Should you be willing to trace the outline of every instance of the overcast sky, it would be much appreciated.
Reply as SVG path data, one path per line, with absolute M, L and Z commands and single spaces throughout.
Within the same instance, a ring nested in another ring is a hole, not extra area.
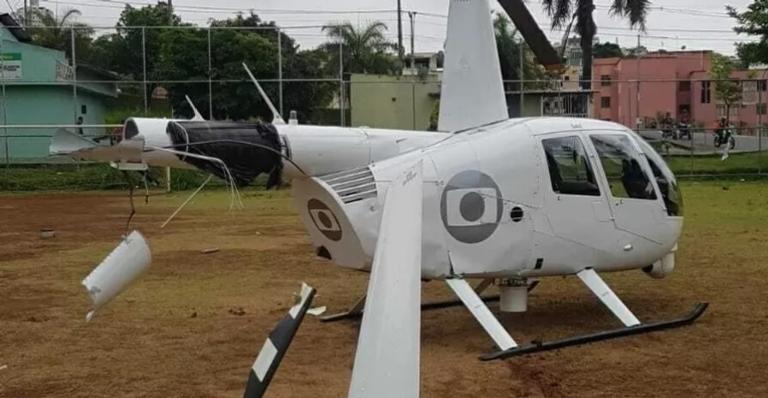
M 735 53 L 734 42 L 754 40 L 731 32 L 735 22 L 725 14 L 725 5 L 729 4 L 743 10 L 752 0 L 732 0 L 725 2 L 714 0 L 654 0 L 645 33 L 630 30 L 627 21 L 609 16 L 608 6 L 612 0 L 596 0 L 595 18 L 598 26 L 598 35 L 601 41 L 617 42 L 623 47 L 636 46 L 637 34 L 641 33 L 641 43 L 652 50 L 661 49 L 710 49 L 729 54 Z M 252 10 L 266 20 L 274 20 L 299 42 L 302 48 L 311 48 L 326 40 L 319 28 L 306 28 L 338 21 L 347 21 L 362 25 L 374 20 L 382 20 L 390 26 L 388 34 L 393 41 L 397 38 L 396 0 L 233 0 L 221 1 L 199 0 L 173 0 L 173 5 L 184 21 L 205 25 L 210 18 L 222 19 L 241 11 L 246 12 Z M 448 0 L 403 0 L 403 10 L 417 11 L 415 25 L 416 51 L 436 51 L 443 48 Z M 59 12 L 73 8 L 82 11 L 80 21 L 95 26 L 114 26 L 121 10 L 127 2 L 135 6 L 157 3 L 150 0 L 123 1 L 115 0 L 40 0 L 40 5 Z M 550 30 L 550 21 L 543 11 L 539 1 L 528 0 L 529 8 L 552 41 L 559 42 L 564 32 Z M 23 5 L 23 0 L 0 0 L 3 10 Z M 410 42 L 410 29 L 408 18 L 404 14 L 404 39 L 407 47 Z M 496 2 L 492 2 L 494 8 L 500 10 Z

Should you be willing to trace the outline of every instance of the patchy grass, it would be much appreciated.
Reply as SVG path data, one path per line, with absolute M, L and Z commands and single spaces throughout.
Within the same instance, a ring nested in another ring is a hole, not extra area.
M 338 311 L 353 303 L 366 286 L 367 274 L 345 270 L 315 258 L 286 191 L 244 193 L 245 210 L 229 212 L 227 193 L 205 191 L 163 231 L 158 226 L 186 197 L 188 191 L 150 198 L 149 204 L 138 203 L 134 225 L 148 237 L 154 254 L 151 270 L 87 324 L 83 320 L 89 301 L 79 281 L 115 246 L 125 229 L 128 202 L 117 192 L 49 194 L 0 195 L 0 366 L 0 396 L 17 398 L 65 395 L 69 397 L 170 396 L 221 397 L 242 395 L 247 373 L 266 335 L 292 304 L 291 294 L 305 280 L 319 289 L 315 303 Z M 688 181 L 682 183 L 687 219 L 674 274 L 662 281 L 652 280 L 639 271 L 606 275 L 607 281 L 643 321 L 680 316 L 697 301 L 709 301 L 712 306 L 694 326 L 495 362 L 480 362 L 476 357 L 492 348 L 492 343 L 468 312 L 460 308 L 426 312 L 422 316 L 422 397 L 469 397 L 502 396 L 555 397 L 768 396 L 765 371 L 768 366 L 768 308 L 765 304 L 768 256 L 768 184 L 756 182 Z M 271 397 L 339 397 L 347 393 L 358 330 L 358 322 L 324 324 L 307 317 L 269 390 Z M 521 344 L 539 337 L 547 339 L 614 328 L 618 324 L 576 278 L 547 278 L 531 297 L 527 314 L 504 314 L 499 318 Z M 426 283 L 424 299 L 449 296 L 442 283 Z M 38 230 L 50 226 L 58 232 L 54 240 L 39 240 Z M 220 248 L 220 252 L 204 255 L 201 249 Z

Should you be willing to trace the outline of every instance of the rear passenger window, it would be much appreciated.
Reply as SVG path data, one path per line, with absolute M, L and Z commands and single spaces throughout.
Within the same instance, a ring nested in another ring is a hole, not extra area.
M 591 139 L 599 156 L 609 184 L 612 195 L 617 198 L 629 198 L 655 200 L 657 197 L 651 181 L 642 166 L 642 156 L 631 143 L 628 137 L 623 135 L 591 135 Z
M 600 192 L 582 142 L 577 136 L 546 139 L 542 140 L 546 156 L 553 190 L 557 193 L 561 194 L 595 196 L 599 196 Z

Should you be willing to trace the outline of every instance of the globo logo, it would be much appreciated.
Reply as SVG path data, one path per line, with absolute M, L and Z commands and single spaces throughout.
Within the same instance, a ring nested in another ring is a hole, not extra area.
M 328 239 L 334 241 L 339 241 L 342 237 L 342 230 L 339 222 L 335 214 L 331 211 L 329 207 L 319 200 L 315 199 L 311 199 L 307 206 L 309 214 L 316 228 Z
M 446 229 L 452 237 L 458 241 L 469 244 L 479 243 L 486 240 L 493 234 L 500 223 L 503 211 L 503 203 L 500 189 L 490 176 L 479 171 L 469 170 L 455 175 L 448 183 L 442 194 L 441 201 L 441 218 Z

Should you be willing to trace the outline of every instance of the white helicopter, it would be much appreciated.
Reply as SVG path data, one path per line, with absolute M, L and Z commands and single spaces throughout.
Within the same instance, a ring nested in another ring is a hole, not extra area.
M 480 358 L 489 360 L 692 324 L 708 308 L 706 303 L 698 304 L 690 314 L 677 319 L 643 324 L 598 275 L 603 272 L 642 270 L 654 278 L 662 278 L 674 271 L 676 246 L 683 225 L 682 200 L 675 177 L 657 152 L 634 132 L 619 124 L 587 119 L 557 118 L 508 119 L 488 0 L 451 0 L 443 81 L 439 133 L 283 124 L 271 102 L 276 124 L 254 124 L 133 118 L 124 127 L 124 142 L 143 139 L 140 162 L 184 162 L 215 173 L 223 163 L 244 181 L 265 172 L 291 181 L 294 203 L 319 255 L 343 267 L 372 272 L 367 294 L 348 312 L 332 316 L 330 320 L 364 316 L 349 396 L 418 396 L 418 360 L 422 280 L 444 280 L 489 335 L 499 350 Z M 576 276 L 620 320 L 622 328 L 547 342 L 519 345 L 485 303 L 498 298 L 501 312 L 526 311 L 528 290 L 547 276 Z M 493 285 L 499 286 L 500 297 L 484 297 L 480 294 Z M 428 309 L 451 303 L 425 304 Z M 469 283 L 473 278 L 480 281 L 474 288 Z

